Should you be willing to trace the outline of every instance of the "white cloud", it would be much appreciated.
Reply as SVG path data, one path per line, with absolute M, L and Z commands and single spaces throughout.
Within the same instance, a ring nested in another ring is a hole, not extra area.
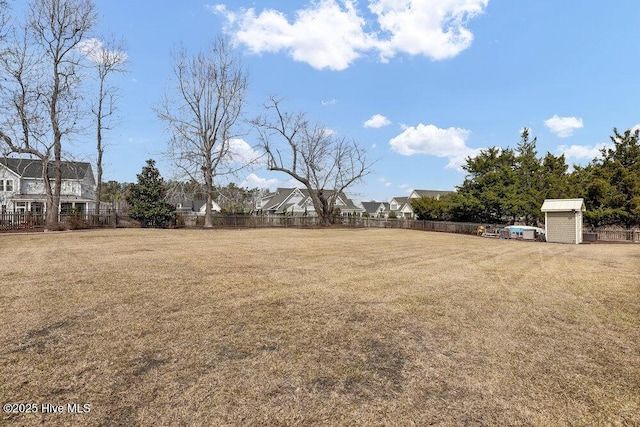
M 240 186 L 244 188 L 258 188 L 262 189 L 267 188 L 272 191 L 273 191 L 280 186 L 280 182 L 277 178 L 268 179 L 260 177 L 254 173 L 251 173 L 243 180 Z
M 554 115 L 554 116 L 548 119 L 544 122 L 546 127 L 550 129 L 553 133 L 562 138 L 571 137 L 575 129 L 583 128 L 583 122 L 581 118 L 571 117 L 559 117 L 558 115 Z
M 435 60 L 440 60 L 454 57 L 470 46 L 474 35 L 464 26 L 468 20 L 482 13 L 490 0 L 369 0 L 369 10 L 376 15 L 381 30 L 390 36 L 385 39 L 377 39 L 377 47 L 383 62 L 400 52 L 412 55 L 423 55 Z
M 446 129 L 442 129 L 432 125 L 419 124 L 415 127 L 411 126 L 404 128 L 403 132 L 390 140 L 391 149 L 403 155 L 410 156 L 416 154 L 422 154 L 435 156 L 441 158 L 447 158 L 449 162 L 446 167 L 449 168 L 458 168 L 465 163 L 467 157 L 477 155 L 480 150 L 471 148 L 466 145 L 466 141 L 471 132 L 465 129 L 451 127 Z
M 384 116 L 379 114 L 375 114 L 369 119 L 364 122 L 364 127 L 369 128 L 380 128 L 391 124 L 391 122 L 388 118 Z
M 326 68 L 340 70 L 347 68 L 351 62 L 360 56 L 360 51 L 365 50 L 370 43 L 367 36 L 363 31 L 364 19 L 359 16 L 352 1 L 346 1 L 343 7 L 334 0 L 322 0 L 296 12 L 294 22 L 290 23 L 285 15 L 279 11 L 268 8 L 257 15 L 253 8 L 240 10 L 237 14 L 227 10 L 225 6 L 217 5 L 214 10 L 225 15 L 237 42 L 245 44 L 252 53 L 287 51 L 294 60 L 307 63 L 318 69 Z
M 321 103 L 322 106 L 336 105 L 338 101 L 335 99 L 331 99 L 329 100 L 322 100 Z
M 285 181 L 282 181 L 276 178 L 264 178 L 254 173 L 250 173 L 240 184 L 241 187 L 256 188 L 264 189 L 266 188 L 270 190 L 270 191 L 274 191 L 278 188 L 303 188 L 304 186 L 299 182 L 292 178 Z
M 233 139 L 229 141 L 230 146 L 229 149 L 233 161 L 243 164 L 254 164 L 259 161 L 261 157 L 261 153 L 253 149 L 248 143 L 241 139 Z
M 231 11 L 224 5 L 209 6 L 210 10 L 227 18 L 227 31 L 232 33 L 236 42 L 244 45 L 253 53 L 286 51 L 294 60 L 307 63 L 318 69 L 344 70 L 355 60 L 367 52 L 377 53 L 383 63 L 399 53 L 427 56 L 435 61 L 453 57 L 470 46 L 474 36 L 465 26 L 468 20 L 484 12 L 490 0 L 369 0 L 369 11 L 375 19 L 367 21 L 355 0 L 317 0 L 296 11 L 292 20 L 278 10 L 266 9 L 259 13 L 253 8 Z
M 96 38 L 92 38 L 82 41 L 77 45 L 77 49 L 90 60 L 95 63 L 107 62 L 112 64 L 115 63 L 123 63 L 127 60 L 127 56 L 126 52 L 119 50 L 109 50 L 104 48 L 104 43 L 100 40 Z
M 560 153 L 564 154 L 566 159 L 585 160 L 589 161 L 595 159 L 601 157 L 601 150 L 604 148 L 610 148 L 612 144 L 602 143 L 593 146 L 575 145 L 560 145 L 557 150 Z
M 385 188 L 389 188 L 392 184 L 387 178 L 383 177 L 381 177 L 380 179 L 379 177 L 379 182 L 383 184 Z

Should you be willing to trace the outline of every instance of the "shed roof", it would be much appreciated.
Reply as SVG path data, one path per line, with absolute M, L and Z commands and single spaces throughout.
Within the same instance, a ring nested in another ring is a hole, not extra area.
M 585 199 L 579 198 L 577 199 L 546 199 L 543 204 L 541 208 L 541 212 L 551 212 L 574 211 L 586 211 L 584 200 Z

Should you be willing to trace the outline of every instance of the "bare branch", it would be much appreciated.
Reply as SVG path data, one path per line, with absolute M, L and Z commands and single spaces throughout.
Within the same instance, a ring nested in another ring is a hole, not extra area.
M 174 57 L 174 70 L 175 86 L 172 97 L 166 94 L 161 104 L 156 110 L 158 117 L 166 123 L 170 134 L 168 153 L 178 168 L 191 178 L 204 183 L 207 199 L 205 226 L 211 226 L 211 202 L 213 198 L 215 176 L 229 173 L 245 166 L 235 161 L 231 143 L 238 135 L 234 133 L 243 109 L 247 84 L 247 74 L 238 57 L 234 55 L 227 40 L 221 36 L 214 40 L 209 49 L 192 56 L 188 55 L 184 48 L 179 50 Z
M 95 6 L 91 0 L 31 0 L 28 16 L 23 25 L 16 25 L 2 35 L 7 35 L 0 57 L 0 70 L 3 82 L 0 88 L 0 138 L 6 151 L 38 157 L 43 163 L 43 179 L 47 196 L 46 210 L 48 226 L 57 223 L 62 177 L 62 161 L 63 139 L 78 129 L 78 123 L 82 116 L 80 87 L 82 80 L 78 72 L 80 58 L 76 49 L 96 22 Z M 48 164 L 51 162 L 54 176 L 53 186 L 48 178 Z
M 337 137 L 325 127 L 318 124 L 311 125 L 302 113 L 292 115 L 282 111 L 280 105 L 282 100 L 272 95 L 265 107 L 265 114 L 252 121 L 259 135 L 261 148 L 267 156 L 270 170 L 283 172 L 301 183 L 307 189 L 322 223 L 327 224 L 331 220 L 337 198 L 350 186 L 359 181 L 371 171 L 372 163 L 368 161 L 363 148 L 354 141 Z
M 121 42 L 116 42 L 112 39 L 105 42 L 94 38 L 79 42 L 78 49 L 89 61 L 90 67 L 96 76 L 98 89 L 95 103 L 90 110 L 95 120 L 96 138 L 96 173 L 97 177 L 96 186 L 97 195 L 101 193 L 103 170 L 103 158 L 105 147 L 103 140 L 104 131 L 109 130 L 113 124 L 112 119 L 115 113 L 118 94 L 118 88 L 109 84 L 109 79 L 112 75 L 127 73 L 127 55 Z M 96 211 L 100 211 L 100 197 L 96 201 Z

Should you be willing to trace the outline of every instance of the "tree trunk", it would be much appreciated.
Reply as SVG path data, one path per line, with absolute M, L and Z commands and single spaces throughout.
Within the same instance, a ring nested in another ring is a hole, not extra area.
M 53 191 L 51 184 L 48 177 L 49 161 L 48 159 L 42 159 L 43 169 L 43 173 L 42 171 L 44 190 L 45 188 L 46 200 L 46 207 L 45 224 L 47 228 L 53 228 L 57 225 L 58 219 L 58 205 L 55 203 Z
M 100 215 L 100 201 L 102 182 L 102 176 L 103 172 L 102 167 L 102 160 L 104 149 L 102 143 L 102 118 L 103 88 L 103 82 L 101 79 L 100 86 L 99 101 L 97 116 L 97 152 L 96 171 L 97 175 L 96 190 L 96 199 L 95 210 L 97 215 Z
M 213 172 L 211 168 L 211 161 L 208 155 L 207 160 L 208 164 L 203 168 L 205 184 L 206 198 L 204 228 L 213 228 L 212 219 L 212 211 L 213 189 Z

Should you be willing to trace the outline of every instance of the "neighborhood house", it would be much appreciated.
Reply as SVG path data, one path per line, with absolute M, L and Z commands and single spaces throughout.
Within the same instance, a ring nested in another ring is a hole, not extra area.
M 273 193 L 269 194 L 257 201 L 256 208 L 257 211 L 268 215 L 299 215 L 316 216 L 314 205 L 307 189 L 291 188 L 279 188 Z M 340 209 L 341 216 L 360 216 L 362 210 L 353 203 L 344 193 L 340 192 L 336 197 L 335 207 Z M 330 195 L 335 192 L 332 190 L 324 190 L 329 192 Z
M 6 158 L 0 158 L 0 207 L 2 213 L 13 212 L 23 213 L 30 212 L 40 214 L 44 213 L 46 209 L 46 195 L 44 181 L 42 177 L 43 164 L 40 159 Z M 95 182 L 91 165 L 85 162 L 73 162 L 63 161 L 62 166 L 62 178 L 59 211 L 63 213 L 72 211 L 79 212 L 87 212 L 95 208 Z M 48 164 L 48 175 L 50 183 L 54 184 L 54 172 L 52 164 Z
M 433 190 L 413 190 L 408 197 L 394 197 L 388 202 L 379 202 L 375 201 L 361 202 L 362 208 L 370 217 L 377 218 L 389 218 L 392 213 L 399 219 L 415 219 L 415 214 L 411 204 L 412 200 L 424 197 L 432 198 L 439 200 L 441 196 L 452 193 L 455 191 Z

